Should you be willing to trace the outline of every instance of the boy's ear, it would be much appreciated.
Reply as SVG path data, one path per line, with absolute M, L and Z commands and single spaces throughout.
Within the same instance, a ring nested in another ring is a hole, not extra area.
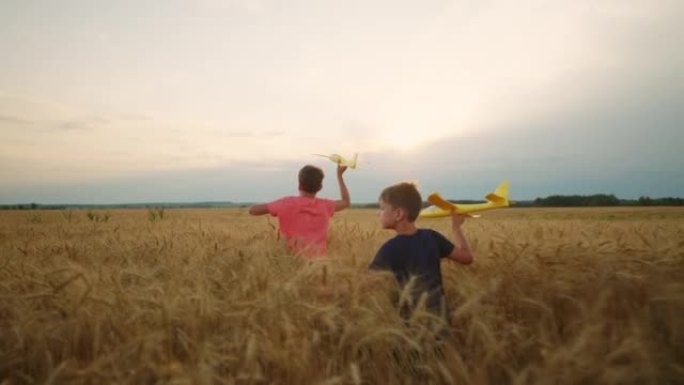
M 395 220 L 397 221 L 401 221 L 407 217 L 407 213 L 405 209 L 401 208 L 396 208 L 395 211 Z

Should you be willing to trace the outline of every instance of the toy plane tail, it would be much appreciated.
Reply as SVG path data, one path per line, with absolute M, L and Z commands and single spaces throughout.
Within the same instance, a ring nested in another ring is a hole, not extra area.
M 357 163 L 358 153 L 354 153 L 353 157 L 349 163 L 349 167 L 352 167 L 350 168 L 355 169 L 357 167 Z
M 499 204 L 509 204 L 508 195 L 508 182 L 504 180 L 497 188 L 494 192 L 486 195 L 486 199 L 491 202 Z

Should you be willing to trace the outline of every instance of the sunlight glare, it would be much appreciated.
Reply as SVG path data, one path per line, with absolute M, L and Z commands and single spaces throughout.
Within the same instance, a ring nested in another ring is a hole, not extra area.
M 388 136 L 386 139 L 385 144 L 389 147 L 396 150 L 407 151 L 412 151 L 424 143 L 424 139 L 417 135 L 413 135 L 409 132 L 403 131 L 396 131 Z

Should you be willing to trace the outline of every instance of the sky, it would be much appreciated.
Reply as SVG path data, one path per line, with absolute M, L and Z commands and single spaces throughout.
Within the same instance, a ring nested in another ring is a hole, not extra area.
M 326 173 L 321 197 L 339 198 L 333 163 L 311 154 L 359 154 L 359 167 L 344 174 L 353 202 L 375 202 L 382 188 L 401 181 L 416 182 L 424 196 L 435 191 L 450 199 L 479 199 L 508 179 L 512 199 L 524 200 L 556 194 L 614 194 L 621 198 L 684 196 L 684 3 L 680 0 L 516 0 L 345 0 L 134 0 L 2 0 L 0 8 L 0 203 L 116 203 L 217 201 L 262 202 L 297 193 L 297 172 L 305 163 L 320 166 Z

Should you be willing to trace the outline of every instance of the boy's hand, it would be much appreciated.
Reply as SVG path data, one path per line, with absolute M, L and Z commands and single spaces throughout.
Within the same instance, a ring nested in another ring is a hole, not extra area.
M 347 169 L 349 167 L 338 164 L 337 171 L 337 175 L 338 177 L 342 177 L 343 174 Z
M 452 227 L 455 228 L 460 228 L 460 226 L 464 223 L 467 216 L 462 214 L 452 213 Z
M 344 209 L 350 206 L 351 202 L 350 196 L 343 177 L 343 173 L 346 171 L 347 167 L 342 165 L 338 164 L 337 171 L 337 179 L 339 186 L 341 199 L 336 201 L 335 202 L 335 211 L 339 211 Z

